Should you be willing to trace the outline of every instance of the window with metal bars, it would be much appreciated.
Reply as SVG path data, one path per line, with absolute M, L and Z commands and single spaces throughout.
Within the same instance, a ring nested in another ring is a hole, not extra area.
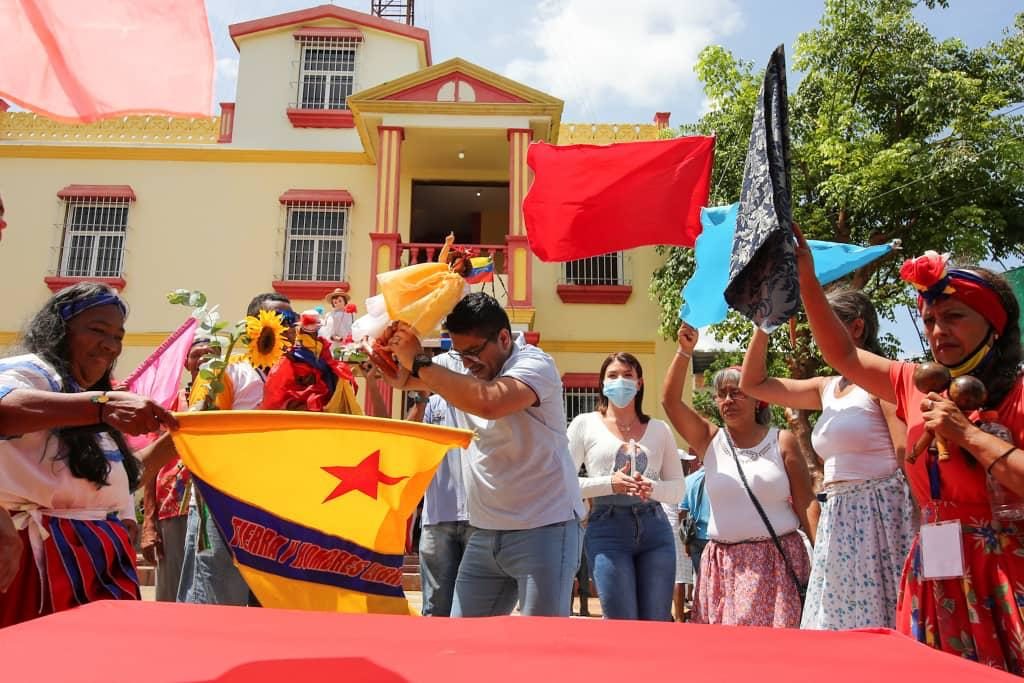
M 306 38 L 301 41 L 300 46 L 301 51 L 297 101 L 297 107 L 304 109 L 342 110 L 347 109 L 347 97 L 353 93 L 357 49 L 360 41 L 343 38 Z
M 106 199 L 70 199 L 66 201 L 60 264 L 60 275 L 70 277 L 120 277 L 122 273 L 123 256 L 129 206 L 128 200 Z
M 628 284 L 624 276 L 623 259 L 623 252 L 620 251 L 583 259 L 565 262 L 562 266 L 562 284 L 585 286 L 612 285 L 623 285 Z
M 564 387 L 563 396 L 565 411 L 568 425 L 578 415 L 596 410 L 598 397 L 600 392 L 597 388 L 573 387 Z
M 344 271 L 348 207 L 323 203 L 302 203 L 289 205 L 287 209 L 285 264 L 284 279 L 299 281 L 340 281 L 344 279 Z

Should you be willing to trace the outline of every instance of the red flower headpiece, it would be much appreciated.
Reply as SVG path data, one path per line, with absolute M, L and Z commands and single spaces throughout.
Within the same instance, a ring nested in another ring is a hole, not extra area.
M 920 311 L 924 303 L 931 303 L 944 296 L 950 296 L 966 304 L 985 318 L 1000 335 L 1006 328 L 1008 315 L 999 296 L 987 280 L 970 271 L 947 268 L 948 254 L 939 254 L 934 251 L 926 251 L 924 255 L 904 262 L 900 270 L 900 277 L 914 286 L 919 292 L 918 307 Z

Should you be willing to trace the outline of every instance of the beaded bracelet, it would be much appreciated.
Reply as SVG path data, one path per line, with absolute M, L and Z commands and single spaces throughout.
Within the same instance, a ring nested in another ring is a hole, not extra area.
M 1013 451 L 1017 450 L 1017 446 L 1011 446 L 1008 450 L 1003 453 L 990 463 L 986 469 L 986 473 L 990 474 L 994 466 L 1001 461 L 1008 458 L 1008 457 Z

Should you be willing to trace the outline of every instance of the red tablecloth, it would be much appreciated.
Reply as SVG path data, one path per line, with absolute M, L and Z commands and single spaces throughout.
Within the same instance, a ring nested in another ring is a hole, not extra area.
M 863 683 L 878 681 L 1013 681 L 1009 675 L 924 647 L 896 633 L 882 630 L 839 633 L 579 619 L 511 617 L 457 620 L 368 615 L 349 615 L 143 602 L 102 602 L 0 630 L 0 681 L 77 683 L 126 681 L 149 683 L 208 681 L 299 683 L 319 681 L 472 681 L 476 683 L 559 681 L 657 681 Z

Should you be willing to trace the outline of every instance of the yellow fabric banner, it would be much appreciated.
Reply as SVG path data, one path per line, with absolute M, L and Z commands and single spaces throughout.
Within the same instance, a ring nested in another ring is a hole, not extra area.
M 467 447 L 473 434 L 468 431 L 379 418 L 281 411 L 213 411 L 177 414 L 181 429 L 171 433 L 174 443 L 231 551 L 238 567 L 261 604 L 267 607 L 351 612 L 410 613 L 400 582 L 407 523 L 449 447 Z

